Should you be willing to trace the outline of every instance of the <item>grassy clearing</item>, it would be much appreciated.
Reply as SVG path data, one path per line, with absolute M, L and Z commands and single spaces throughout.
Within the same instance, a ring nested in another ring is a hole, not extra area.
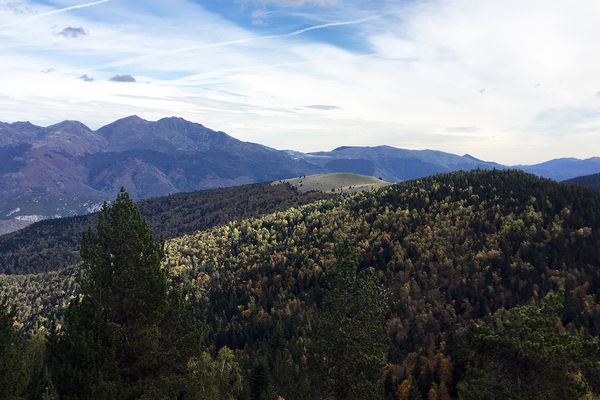
M 278 181 L 274 182 L 274 184 L 288 183 L 302 192 L 316 191 L 327 192 L 333 192 L 352 193 L 380 188 L 392 184 L 375 177 L 349 173 L 332 173 L 330 174 L 323 174 L 306 176 Z

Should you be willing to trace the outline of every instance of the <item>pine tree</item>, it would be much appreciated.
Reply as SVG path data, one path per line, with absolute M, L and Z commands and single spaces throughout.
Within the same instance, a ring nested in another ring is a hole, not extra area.
M 388 341 L 385 329 L 386 306 L 384 293 L 379 286 L 371 270 L 357 271 L 358 262 L 355 255 L 347 246 L 338 251 L 338 261 L 336 269 L 330 277 L 330 288 L 326 291 L 318 313 L 314 337 L 312 367 L 317 373 L 315 379 L 321 394 L 326 394 L 338 399 L 383 399 L 383 386 L 382 379 Z
M 513 308 L 490 319 L 473 323 L 466 335 L 465 349 L 463 358 L 466 363 L 465 375 L 458 385 L 458 392 L 460 400 L 498 399 L 573 399 L 578 398 L 592 391 L 597 393 L 600 374 L 599 366 L 600 358 L 600 344 L 597 337 L 589 337 L 564 326 L 561 320 L 564 309 L 564 296 L 562 292 L 558 294 L 550 294 L 538 302 Z
M 259 360 L 252 369 L 249 381 L 249 396 L 250 400 L 274 400 L 276 396 L 268 363 L 264 360 Z
M 235 400 L 242 391 L 243 387 L 241 371 L 234 354 L 230 349 L 224 347 L 218 353 L 217 357 L 214 361 L 207 352 L 203 353 L 200 358 L 195 358 L 190 361 L 193 373 L 189 388 L 189 394 L 185 399 L 194 400 Z
M 33 334 L 28 341 L 26 359 L 27 357 L 27 370 L 30 377 L 25 398 L 32 399 L 53 400 L 58 398 L 46 363 L 47 343 L 45 331 L 40 331 Z
M 83 237 L 81 246 L 82 266 L 81 292 L 68 308 L 62 332 L 52 339 L 50 363 L 61 399 L 132 399 L 185 398 L 192 375 L 189 367 L 190 361 L 200 355 L 204 329 L 191 314 L 178 293 L 169 289 L 166 272 L 160 267 L 163 256 L 163 241 L 155 238 L 148 224 L 123 188 L 112 205 L 105 204 L 100 212 L 96 232 L 88 231 Z
M 7 298 L 0 299 L 0 398 L 16 399 L 20 398 L 24 393 L 29 381 L 29 377 L 25 358 L 26 344 L 24 340 L 19 337 L 14 326 L 14 314 L 8 305 Z

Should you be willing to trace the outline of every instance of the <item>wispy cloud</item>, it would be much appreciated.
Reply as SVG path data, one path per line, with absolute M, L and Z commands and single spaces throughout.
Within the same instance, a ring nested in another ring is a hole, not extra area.
M 479 132 L 479 128 L 470 126 L 461 126 L 457 127 L 446 127 L 445 131 L 449 133 L 474 133 Z
M 256 25 L 265 25 L 266 23 L 266 18 L 273 13 L 272 11 L 268 11 L 264 9 L 257 9 L 252 11 L 251 15 L 252 19 L 252 23 Z
M 52 0 L 66 8 L 49 9 L 46 0 L 11 0 L 18 12 L 0 2 L 0 27 L 29 22 L 24 29 L 0 29 L 0 104 L 5 120 L 30 119 L 44 125 L 64 119 L 79 119 L 95 127 L 124 115 L 134 113 L 153 120 L 173 113 L 248 140 L 278 147 L 308 151 L 325 149 L 347 144 L 370 145 L 386 144 L 412 148 L 434 148 L 514 164 L 567 155 L 585 157 L 600 154 L 600 120 L 593 111 L 600 107 L 596 95 L 600 56 L 592 51 L 600 34 L 600 9 L 596 0 L 506 0 L 502 2 L 459 0 L 400 1 L 386 0 L 369 2 L 354 0 L 332 2 L 280 0 L 225 0 L 205 2 L 183 0 L 113 1 L 108 8 L 97 2 L 80 4 L 81 12 L 68 12 L 76 0 Z M 85 27 L 85 40 L 59 40 L 55 33 L 66 27 Z M 109 79 L 125 73 L 143 84 L 116 84 Z M 254 16 L 265 24 L 252 24 L 252 10 L 265 10 Z
M 306 105 L 305 108 L 318 110 L 327 111 L 335 110 L 339 109 L 339 107 L 332 105 Z
M 233 73 L 252 71 L 263 71 L 287 67 L 291 67 L 314 64 L 321 61 L 316 60 L 314 61 L 303 61 L 282 63 L 270 64 L 264 64 L 249 66 L 228 68 L 209 71 L 197 74 L 188 75 L 169 83 L 178 84 L 189 84 L 195 82 L 202 81 L 208 78 L 221 75 L 225 75 Z
M 566 134 L 574 134 L 587 131 L 598 132 L 598 127 L 600 124 L 600 109 L 596 108 L 570 107 L 564 108 L 552 108 L 541 111 L 533 120 L 530 129 L 538 132 L 543 135 L 550 136 L 563 136 Z
M 259 0 L 260 3 L 267 3 L 276 5 L 281 6 L 288 6 L 297 7 L 306 5 L 325 6 L 330 6 L 337 5 L 341 2 L 338 0 Z
M 108 2 L 112 0 L 101 0 L 72 6 L 57 9 L 50 11 L 37 14 L 21 19 L 8 23 L 0 25 L 0 28 L 5 28 L 19 25 L 30 22 L 34 20 L 54 15 L 71 11 L 100 5 Z
M 328 28 L 355 25 L 381 18 L 384 15 L 374 15 L 354 20 L 333 22 L 329 23 L 316 25 L 283 34 L 278 34 L 248 37 L 244 38 L 231 40 L 177 48 L 139 56 L 105 64 L 93 68 L 93 70 L 132 65 L 153 58 L 168 56 L 184 53 L 192 52 L 204 49 L 224 47 L 240 45 L 261 41 L 276 39 L 284 39 L 302 35 L 309 32 Z

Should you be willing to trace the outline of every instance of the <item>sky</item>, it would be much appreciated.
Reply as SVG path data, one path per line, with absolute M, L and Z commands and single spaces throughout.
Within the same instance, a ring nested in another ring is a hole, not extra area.
M 133 113 L 150 121 L 175 115 L 228 133 L 237 138 L 278 148 L 305 151 L 329 150 L 342 145 L 370 146 L 387 145 L 412 149 L 436 149 L 509 164 L 529 164 L 557 157 L 600 157 L 600 0 L 225 0 L 0 0 L 0 122 L 28 121 L 44 126 L 68 119 L 81 121 L 94 129 Z

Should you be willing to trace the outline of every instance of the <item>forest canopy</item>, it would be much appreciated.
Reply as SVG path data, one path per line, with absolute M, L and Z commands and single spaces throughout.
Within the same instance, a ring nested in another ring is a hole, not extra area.
M 332 354 L 323 332 L 338 326 L 343 344 L 354 349 L 355 360 L 360 366 L 361 354 L 382 355 L 378 374 L 350 376 L 358 386 L 380 385 L 382 399 L 460 399 L 497 398 L 488 389 L 498 382 L 509 385 L 515 398 L 578 398 L 600 393 L 598 335 L 600 334 L 600 193 L 579 187 L 563 185 L 515 171 L 475 171 L 454 173 L 407 182 L 380 190 L 321 201 L 263 216 L 233 221 L 218 227 L 168 240 L 162 267 L 168 272 L 169 286 L 180 293 L 198 321 L 206 325 L 206 340 L 213 358 L 220 349 L 231 349 L 239 366 L 249 398 L 321 399 L 326 394 L 335 398 L 354 398 L 340 384 L 334 393 L 322 392 L 322 382 L 315 377 L 315 361 Z M 24 332 L 63 318 L 62 308 L 76 286 L 72 284 L 79 268 L 38 275 L 3 277 L 3 290 L 14 302 Z M 382 311 L 342 320 L 346 308 L 335 305 L 348 294 L 339 291 L 339 280 L 357 282 L 348 288 L 374 296 L 350 296 L 359 302 L 348 307 Z M 374 329 L 368 336 L 352 325 L 362 318 Z M 340 248 L 351 247 L 353 256 L 341 257 Z M 519 371 L 536 371 L 522 383 Z M 543 390 L 532 393 L 532 387 L 548 382 Z M 319 377 L 341 381 L 325 373 L 316 374 Z

